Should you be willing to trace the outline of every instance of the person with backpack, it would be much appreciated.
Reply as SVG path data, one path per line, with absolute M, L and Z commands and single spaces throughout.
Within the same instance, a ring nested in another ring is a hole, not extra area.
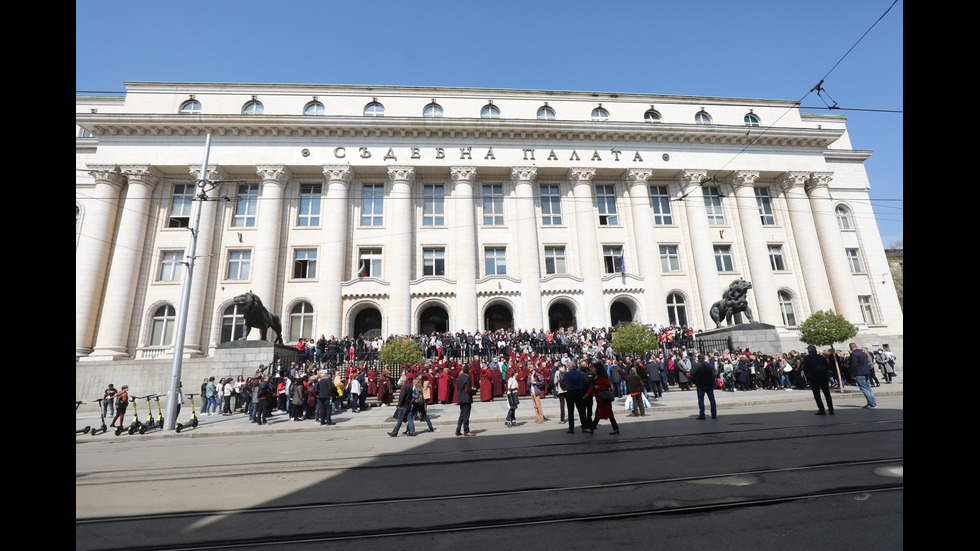
M 412 414 L 413 402 L 413 387 L 407 382 L 407 378 L 404 374 L 399 378 L 400 391 L 395 415 L 396 423 L 394 429 L 387 434 L 392 437 L 397 437 L 402 423 L 407 421 L 408 435 L 412 437 L 416 435 Z
M 434 428 L 428 415 L 426 410 L 425 387 L 428 383 L 428 379 L 423 376 L 417 376 L 414 381 L 414 387 L 412 393 L 413 406 L 412 407 L 412 418 L 417 414 L 420 421 L 425 421 L 428 427 L 428 432 L 434 432 Z
M 827 358 L 817 353 L 815 345 L 808 345 L 808 352 L 802 361 L 802 367 L 803 373 L 812 391 L 818 407 L 817 415 L 835 414 L 829 385 L 830 377 Z M 821 392 L 827 400 L 827 410 L 825 410 L 824 404 L 821 398 Z

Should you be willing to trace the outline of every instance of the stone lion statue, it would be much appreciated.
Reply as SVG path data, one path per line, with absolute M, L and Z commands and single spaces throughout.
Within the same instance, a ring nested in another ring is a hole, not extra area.
M 746 299 L 748 290 L 752 288 L 752 284 L 740 278 L 732 282 L 727 289 L 723 292 L 722 299 L 714 303 L 710 310 L 710 316 L 716 324 L 716 328 L 720 328 L 723 320 L 730 326 L 733 324 L 733 317 L 736 324 L 741 324 L 741 313 L 744 312 L 750 323 L 754 323 L 753 315 Z
M 279 316 L 271 314 L 264 306 L 259 297 L 250 291 L 234 297 L 234 302 L 243 313 L 245 324 L 245 330 L 244 335 L 241 340 L 245 340 L 252 328 L 257 328 L 260 332 L 260 339 L 264 341 L 267 340 L 267 330 L 271 329 L 275 332 L 276 336 L 275 344 L 283 344 L 283 340 L 281 335 L 282 329 Z

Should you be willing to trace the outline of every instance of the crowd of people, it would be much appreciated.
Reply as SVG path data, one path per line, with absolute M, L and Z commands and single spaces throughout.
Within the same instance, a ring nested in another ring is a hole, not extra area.
M 652 326 L 661 347 L 645 354 L 617 354 L 612 345 L 614 328 L 544 331 L 503 330 L 472 334 L 466 332 L 390 337 L 421 342 L 426 358 L 416 365 L 384 366 L 372 358 L 380 348 L 376 339 L 320 339 L 314 346 L 300 342 L 303 353 L 287 367 L 281 359 L 258 368 L 252 377 L 205 379 L 201 385 L 201 415 L 245 414 L 256 424 L 265 424 L 274 411 L 287 414 L 295 421 L 313 420 L 323 425 L 333 425 L 332 415 L 346 410 L 355 415 L 367 407 L 367 400 L 381 407 L 394 406 L 397 426 L 390 434 L 397 437 L 401 423 L 407 423 L 407 434 L 415 435 L 414 420 L 424 422 L 434 431 L 426 413 L 426 405 L 484 402 L 505 397 L 512 404 L 504 424 L 516 425 L 516 403 L 529 396 L 535 409 L 535 423 L 545 422 L 540 400 L 550 397 L 559 400 L 560 420 L 572 431 L 577 410 L 583 431 L 593 431 L 599 420 L 608 419 L 615 435 L 620 430 L 612 412 L 611 401 L 625 396 L 629 414 L 643 416 L 647 405 L 672 390 L 706 390 L 744 392 L 760 389 L 801 390 L 809 388 L 816 393 L 824 385 L 823 372 L 817 376 L 807 369 L 804 355 L 794 351 L 772 355 L 743 349 L 696 351 L 693 331 L 685 327 Z M 858 351 L 872 369 L 854 365 L 855 351 L 828 350 L 818 353 L 820 365 L 826 366 L 826 386 L 854 385 L 863 389 L 890 383 L 895 374 L 895 356 L 885 349 Z M 115 390 L 109 387 L 104 405 L 112 404 Z M 457 434 L 469 434 L 468 420 L 457 429 Z

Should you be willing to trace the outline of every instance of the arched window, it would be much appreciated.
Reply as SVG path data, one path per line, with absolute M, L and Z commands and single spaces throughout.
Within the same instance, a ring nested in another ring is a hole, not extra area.
M 325 108 L 323 104 L 318 101 L 313 101 L 304 106 L 304 115 L 313 116 L 321 116 L 325 115 Z
M 200 114 L 202 111 L 202 107 L 200 102 L 196 100 L 191 99 L 186 101 L 180 106 L 179 113 L 182 114 Z
M 702 110 L 695 115 L 695 122 L 698 124 L 711 124 L 712 122 L 710 115 L 706 111 Z
M 372 116 L 379 117 L 384 116 L 385 111 L 384 106 L 380 103 L 376 101 L 372 101 L 372 102 L 366 105 L 364 109 L 364 116 Z
M 263 114 L 264 108 L 262 103 L 256 100 L 252 100 L 247 103 L 243 106 L 242 113 L 244 115 L 259 115 Z
M 606 121 L 609 119 L 609 115 L 608 111 L 600 106 L 592 110 L 591 115 L 591 121 Z
M 219 343 L 229 342 L 245 338 L 245 326 L 244 313 L 239 311 L 237 304 L 232 304 L 223 312 L 221 323 L 221 332 L 219 338 Z
M 836 207 L 835 212 L 837 219 L 840 230 L 850 230 L 854 229 L 851 219 L 850 212 L 846 207 L 840 205 Z
M 172 344 L 174 327 L 176 322 L 174 306 L 167 304 L 158 308 L 151 319 L 150 336 L 148 346 L 168 346 Z
M 660 113 L 654 109 L 650 109 L 644 113 L 644 122 L 650 122 L 657 123 L 662 122 L 662 117 Z
M 425 106 L 423 110 L 423 117 L 430 118 L 438 118 L 443 116 L 443 110 L 441 106 L 434 102 Z
M 797 325 L 792 297 L 786 291 L 779 291 L 777 295 L 778 297 L 778 301 L 782 317 L 783 324 L 787 326 L 793 326 Z
M 555 120 L 556 116 L 555 110 L 545 104 L 537 110 L 537 119 L 544 120 Z
M 301 338 L 312 338 L 314 314 L 312 305 L 306 301 L 302 301 L 294 306 L 290 314 L 289 334 L 288 338 L 289 342 L 296 342 Z
M 500 109 L 490 103 L 481 109 L 481 118 L 487 118 L 496 119 L 500 118 Z
M 671 293 L 667 298 L 668 321 L 670 325 L 678 326 L 687 325 L 686 307 L 683 296 L 678 293 Z
M 758 116 L 752 113 L 749 113 L 744 116 L 744 122 L 745 126 L 760 126 L 760 120 Z

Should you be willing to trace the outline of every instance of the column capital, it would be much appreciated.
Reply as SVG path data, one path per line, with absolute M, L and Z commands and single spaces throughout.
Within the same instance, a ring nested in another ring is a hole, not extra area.
M 126 175 L 127 181 L 131 184 L 141 183 L 150 187 L 155 186 L 161 175 L 160 171 L 151 165 L 125 165 L 120 167 L 120 171 Z
M 387 168 L 389 180 L 398 181 L 406 181 L 410 183 L 414 181 L 415 177 L 415 171 L 413 166 L 399 166 L 389 165 Z
M 736 190 L 742 187 L 753 187 L 760 174 L 759 171 L 741 170 L 733 172 L 726 180 L 726 183 L 732 185 Z
M 703 169 L 682 169 L 677 181 L 681 184 L 682 189 L 687 188 L 692 186 L 696 187 L 700 187 L 707 178 L 707 170 Z
M 533 181 L 536 179 L 537 171 L 537 167 L 512 167 L 510 172 L 512 181 Z
M 291 176 L 290 171 L 283 165 L 262 165 L 256 166 L 256 170 L 262 182 L 273 182 L 285 185 L 287 181 Z
M 810 180 L 810 172 L 790 171 L 785 173 L 777 180 L 777 184 L 783 188 L 786 191 L 796 188 L 802 188 Z
M 646 185 L 652 176 L 653 172 L 652 169 L 642 168 L 632 168 L 627 170 L 626 177 L 627 182 L 630 187 L 638 185 Z
M 328 183 L 342 183 L 345 185 L 349 185 L 353 176 L 353 171 L 349 165 L 323 165 L 322 171 Z
M 108 184 L 121 187 L 125 184 L 125 178 L 121 173 L 120 168 L 116 165 L 88 165 L 89 174 L 99 183 Z
M 477 176 L 477 168 L 473 166 L 454 166 L 450 168 L 450 172 L 451 178 L 454 182 L 459 181 L 471 181 Z
M 189 173 L 198 180 L 205 179 L 210 181 L 221 180 L 226 180 L 230 179 L 227 171 L 219 165 L 208 165 L 206 174 L 204 174 L 203 167 L 202 165 L 189 165 Z
M 806 188 L 808 192 L 816 188 L 827 188 L 833 179 L 833 172 L 812 172 L 810 175 Z
M 573 184 L 578 183 L 590 183 L 594 178 L 597 170 L 590 168 L 571 168 L 568 172 L 567 177 Z

